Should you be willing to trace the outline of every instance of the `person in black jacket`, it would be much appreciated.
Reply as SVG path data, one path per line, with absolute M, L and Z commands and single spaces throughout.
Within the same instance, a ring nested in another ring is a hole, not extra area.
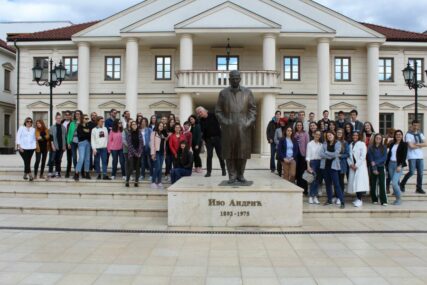
M 198 174 L 202 172 L 202 162 L 200 157 L 200 153 L 202 146 L 202 137 L 201 128 L 196 116 L 195 115 L 191 115 L 188 120 L 189 121 L 191 126 L 192 140 L 192 147 L 194 158 L 194 164 L 195 170 Z
M 81 173 L 83 178 L 90 179 L 89 169 L 90 165 L 90 148 L 91 131 L 89 125 L 89 117 L 85 113 L 81 118 L 77 128 L 78 146 L 78 162 L 76 167 L 76 171 L 74 177 L 75 181 L 79 181 L 79 173 Z
M 393 205 L 401 205 L 401 194 L 400 183 L 399 181 L 403 171 L 403 168 L 407 165 L 406 162 L 407 152 L 408 148 L 407 143 L 403 141 L 403 132 L 400 130 L 396 130 L 394 134 L 394 140 L 390 143 L 389 148 L 389 152 L 387 158 L 386 164 L 388 168 L 392 183 L 393 189 L 396 199 L 393 203 Z
M 268 142 L 270 145 L 271 152 L 270 163 L 270 169 L 273 174 L 276 171 L 275 158 L 277 147 L 277 146 L 274 141 L 274 138 L 276 129 L 280 127 L 280 125 L 281 111 L 275 111 L 275 116 L 268 124 L 266 132 Z
M 180 146 L 178 150 L 177 157 L 174 163 L 174 167 L 171 172 L 171 183 L 173 184 L 180 179 L 185 176 L 191 176 L 192 172 L 193 159 L 193 155 L 191 151 L 189 150 L 188 143 L 184 140 L 180 142 Z

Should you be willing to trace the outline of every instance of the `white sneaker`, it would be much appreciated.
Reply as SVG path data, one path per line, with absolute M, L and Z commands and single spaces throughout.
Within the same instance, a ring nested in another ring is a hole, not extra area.
M 126 180 L 126 176 L 123 176 L 122 179 L 124 182 Z
M 336 199 L 336 205 L 341 205 L 341 203 L 340 199 Z
M 358 201 L 355 201 L 354 206 L 357 207 L 361 207 L 363 204 L 364 203 L 360 200 L 356 200 Z
M 163 188 L 163 184 L 162 183 L 158 183 L 160 184 L 157 184 L 158 189 L 159 188 Z
M 158 188 L 156 184 L 154 183 L 152 183 L 151 186 L 152 189 L 157 189 Z
M 314 197 L 309 197 L 308 202 L 309 204 L 313 204 L 314 203 L 313 198 Z
M 335 204 L 338 199 L 334 197 L 333 199 L 332 197 L 332 204 Z
M 313 200 L 314 200 L 314 204 L 320 204 L 320 203 L 317 197 L 314 197 Z
M 355 201 L 354 199 L 353 203 L 352 201 L 353 205 L 357 205 L 356 204 L 358 200 L 357 198 Z
M 115 180 L 117 178 L 115 176 L 111 176 L 111 180 Z

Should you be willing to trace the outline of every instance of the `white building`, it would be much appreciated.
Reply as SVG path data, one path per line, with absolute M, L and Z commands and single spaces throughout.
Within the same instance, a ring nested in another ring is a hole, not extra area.
M 7 43 L 0 39 L 0 123 L 0 148 L 14 147 L 15 135 L 15 99 L 14 94 L 16 93 L 15 74 L 15 49 L 7 45 Z
M 359 23 L 311 0 L 231 0 L 147 0 L 103 20 L 49 31 L 8 37 L 10 41 L 16 40 L 19 48 L 20 66 L 19 70 L 20 86 L 20 121 L 27 116 L 47 119 L 49 107 L 48 88 L 37 86 L 32 80 L 31 69 L 37 61 L 42 62 L 50 58 L 57 62 L 62 59 L 70 71 L 69 79 L 54 90 L 54 112 L 78 108 L 85 112 L 94 111 L 103 114 L 113 107 L 123 111 L 128 108 L 133 116 L 139 111 L 145 115 L 174 113 L 184 120 L 201 104 L 211 110 L 215 104 L 219 91 L 226 86 L 227 69 L 240 69 L 243 77 L 242 84 L 253 89 L 258 105 L 258 121 L 253 152 L 265 154 L 270 151 L 265 139 L 265 129 L 275 110 L 315 112 L 319 119 L 323 110 L 330 110 L 333 118 L 336 112 L 357 109 L 361 120 L 368 120 L 383 131 L 389 127 L 406 129 L 414 111 L 414 93 L 405 86 L 401 71 L 409 60 L 420 62 L 419 75 L 424 80 L 424 65 L 427 58 L 427 35 Z M 421 90 L 419 109 L 425 124 L 426 90 Z M 226 47 L 230 38 L 231 52 L 227 67 Z

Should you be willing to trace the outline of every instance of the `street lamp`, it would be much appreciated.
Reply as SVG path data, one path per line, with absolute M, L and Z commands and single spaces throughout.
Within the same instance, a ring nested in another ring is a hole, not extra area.
M 50 59 L 49 64 L 49 80 L 41 80 L 43 75 L 43 68 L 39 66 L 39 64 L 32 68 L 33 78 L 39 86 L 48 86 L 50 89 L 50 126 L 53 125 L 53 88 L 59 86 L 65 78 L 66 70 L 61 61 L 57 67 L 56 63 L 53 69 L 53 61 L 54 60 Z

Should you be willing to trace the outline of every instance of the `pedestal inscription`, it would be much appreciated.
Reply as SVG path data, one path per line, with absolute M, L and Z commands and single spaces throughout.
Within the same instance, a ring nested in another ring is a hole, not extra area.
M 168 189 L 168 226 L 202 226 L 225 227 L 229 226 L 264 227 L 302 226 L 302 189 L 269 173 L 259 173 L 251 186 L 217 186 L 222 177 L 212 177 L 208 179 L 203 177 L 187 177 L 182 179 Z

